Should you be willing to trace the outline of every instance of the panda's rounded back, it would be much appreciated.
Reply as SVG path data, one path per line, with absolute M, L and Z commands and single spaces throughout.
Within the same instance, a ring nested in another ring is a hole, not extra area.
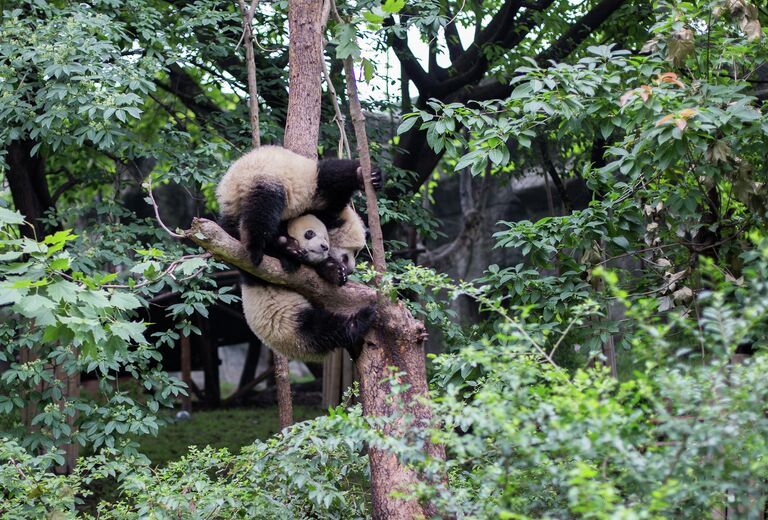
M 217 199 L 222 213 L 229 215 L 240 215 L 242 199 L 247 196 L 256 185 L 263 184 L 282 187 L 286 200 L 286 207 L 281 219 L 294 218 L 306 212 L 312 205 L 317 187 L 317 165 L 315 161 L 290 151 L 280 146 L 266 145 L 255 149 L 236 160 L 229 168 L 219 183 L 217 189 Z

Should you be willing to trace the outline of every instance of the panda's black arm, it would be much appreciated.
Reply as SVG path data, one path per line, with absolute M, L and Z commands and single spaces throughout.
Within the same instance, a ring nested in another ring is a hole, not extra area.
M 318 198 L 323 201 L 326 210 L 332 212 L 340 212 L 351 200 L 353 194 L 361 188 L 358 172 L 360 166 L 359 161 L 346 159 L 325 159 L 318 162 L 317 191 Z
M 331 256 L 321 263 L 315 266 L 315 270 L 319 276 L 330 283 L 338 286 L 342 286 L 347 282 L 348 274 L 347 267 L 342 263 Z

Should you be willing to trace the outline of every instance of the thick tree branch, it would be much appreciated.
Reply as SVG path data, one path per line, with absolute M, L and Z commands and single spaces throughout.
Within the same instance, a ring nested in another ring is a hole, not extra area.
M 548 68 L 547 59 L 562 59 L 574 50 L 601 24 L 623 5 L 623 0 L 604 0 L 581 18 L 559 39 L 534 58 Z M 487 66 L 480 58 L 465 74 L 442 83 L 441 90 L 451 90 L 441 96 L 444 101 L 466 103 L 472 100 L 481 101 L 492 99 L 502 99 L 510 95 L 513 89 L 511 85 L 494 80 L 485 81 L 473 86 L 468 86 L 471 82 L 479 80 L 487 71 Z M 418 189 L 429 176 L 437 165 L 442 154 L 435 154 L 426 143 L 426 133 L 414 128 L 401 137 L 401 146 L 404 151 L 396 156 L 394 162 L 396 166 L 416 172 L 417 176 L 410 186 L 411 191 Z M 520 19 L 516 30 L 505 33 L 507 40 L 504 47 L 510 48 L 518 44 L 533 27 L 534 19 L 525 17 L 532 11 L 527 11 Z M 536 10 L 546 9 L 553 0 L 541 0 L 533 4 L 516 6 Z M 494 19 L 498 24 L 502 24 L 502 11 L 514 7 L 508 1 Z M 477 41 L 488 38 L 490 24 L 478 34 Z M 473 50 L 479 48 L 476 42 L 462 57 L 470 56 Z
M 567 56 L 574 50 L 598 27 L 626 2 L 623 0 L 603 0 L 585 15 L 577 22 L 569 28 L 567 32 L 545 51 L 539 54 L 535 59 L 539 62 L 546 62 L 550 60 L 557 61 L 561 60 Z
M 391 29 L 388 33 L 388 42 L 394 51 L 402 66 L 409 78 L 416 86 L 422 96 L 428 96 L 437 87 L 437 83 L 424 70 L 417 60 L 408 46 L 407 39 L 402 39 L 397 37 Z M 390 27 L 394 25 L 393 18 L 388 18 L 384 23 L 384 27 Z
M 376 294 L 374 290 L 366 286 L 350 282 L 341 287 L 336 287 L 320 278 L 313 269 L 303 266 L 295 273 L 285 273 L 278 260 L 268 256 L 257 266 L 252 265 L 248 252 L 239 241 L 229 235 L 213 221 L 201 218 L 194 218 L 189 230 L 183 231 L 186 238 L 212 253 L 215 258 L 248 272 L 268 282 L 288 287 L 295 290 L 312 302 L 319 304 L 330 311 L 349 315 L 376 301 Z
M 490 44 L 495 44 L 510 49 L 518 45 L 535 26 L 536 20 L 534 12 L 546 9 L 555 0 L 542 0 L 541 5 L 536 9 L 527 9 L 520 17 L 516 17 L 521 5 L 519 1 L 508 0 L 490 23 L 481 31 L 473 45 L 457 59 L 454 65 L 455 76 L 441 83 L 437 95 L 446 95 L 457 90 L 480 80 L 486 73 L 490 64 L 483 52 L 483 47 Z
M 450 58 L 452 63 L 455 63 L 465 51 L 461 43 L 461 42 L 456 23 L 456 18 L 459 13 L 452 15 L 446 2 L 446 15 L 450 18 L 444 29 L 445 38 Z M 461 13 L 461 7 L 459 11 Z
M 601 24 L 624 4 L 624 0 L 604 0 L 587 13 L 568 29 L 565 34 L 555 42 L 547 49 L 538 54 L 534 59 L 546 68 L 550 66 L 549 60 L 555 61 L 564 59 L 572 52 Z M 493 80 L 464 91 L 456 101 L 465 102 L 470 100 L 481 101 L 504 98 L 510 95 L 514 87 Z

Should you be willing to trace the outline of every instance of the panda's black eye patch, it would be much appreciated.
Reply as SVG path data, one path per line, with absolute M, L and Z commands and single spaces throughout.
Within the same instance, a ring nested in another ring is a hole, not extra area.
M 305 232 L 305 239 L 309 240 L 315 237 L 316 234 L 315 233 L 313 230 L 309 230 Z
M 342 258 L 344 263 L 348 263 L 349 259 L 348 255 L 346 254 L 344 254 Z

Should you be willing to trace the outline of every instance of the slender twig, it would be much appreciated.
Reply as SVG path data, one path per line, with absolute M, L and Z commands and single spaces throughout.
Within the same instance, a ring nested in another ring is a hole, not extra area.
M 196 277 L 208 266 L 203 266 L 190 275 L 177 279 L 173 274 L 176 268 L 183 262 L 195 258 L 207 259 L 213 257 L 213 253 L 208 252 L 204 253 L 189 255 L 185 255 L 175 260 L 164 270 L 156 277 L 133 285 L 125 284 L 106 284 L 99 287 L 106 289 L 139 289 L 156 282 L 166 276 L 170 276 L 174 280 L 179 282 L 188 280 Z M 60 276 L 71 281 L 77 281 L 75 278 L 63 271 L 54 271 Z
M 572 327 L 576 322 L 578 318 L 573 318 L 569 323 L 565 330 L 563 332 L 560 337 L 551 350 L 548 357 L 552 358 L 562 342 L 570 331 Z
M 322 70 L 335 113 L 334 120 L 338 127 L 340 136 L 339 141 L 338 154 L 340 159 L 345 152 L 347 159 L 352 157 L 345 125 L 345 118 L 339 105 L 338 96 L 332 81 L 328 72 L 324 57 L 322 54 L 327 43 L 324 38 L 321 53 Z M 327 1 L 325 5 L 329 5 Z M 323 15 L 327 18 L 327 14 Z
M 159 208 L 152 191 L 152 186 L 150 181 L 147 182 L 148 191 L 148 195 L 152 204 L 157 221 L 160 225 L 172 238 L 177 239 L 182 239 L 186 237 L 183 234 L 179 234 L 172 231 L 168 228 L 162 220 L 159 213 Z
M 9 458 L 10 462 L 14 465 L 17 471 L 22 478 L 26 480 L 27 478 L 24 472 L 21 467 L 18 463 L 14 458 Z

